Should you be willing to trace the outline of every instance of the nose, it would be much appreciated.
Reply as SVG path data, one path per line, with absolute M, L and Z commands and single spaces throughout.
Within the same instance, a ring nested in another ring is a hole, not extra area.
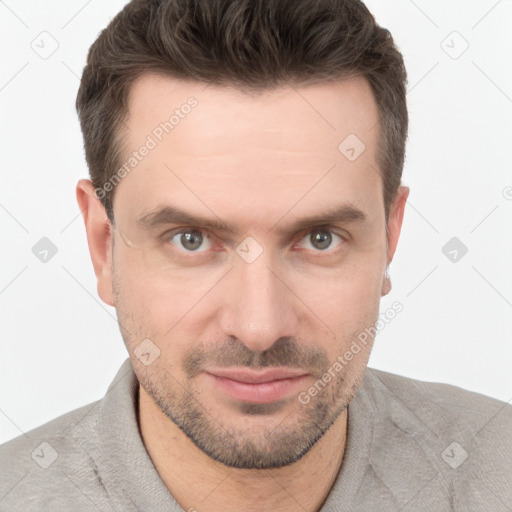
M 298 312 L 298 302 L 290 289 L 292 285 L 286 281 L 274 267 L 264 251 L 255 262 L 248 263 L 241 258 L 236 258 L 233 269 L 229 274 L 220 316 L 221 328 L 225 336 L 235 336 L 251 350 L 255 352 L 263 351 L 269 348 L 275 341 L 284 336 L 296 336 L 299 323 Z

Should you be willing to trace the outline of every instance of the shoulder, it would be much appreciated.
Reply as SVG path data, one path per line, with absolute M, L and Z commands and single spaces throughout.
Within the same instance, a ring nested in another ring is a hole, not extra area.
M 99 400 L 90 404 L 86 405 L 64 414 L 7 442 L 0 445 L 0 454 L 4 463 L 1 468 L 5 470 L 7 465 L 11 468 L 15 465 L 31 459 L 34 454 L 32 452 L 38 448 L 39 443 L 52 440 L 60 445 L 66 440 L 71 441 L 85 429 L 95 420 L 95 410 L 100 402 Z
M 376 399 L 386 402 L 398 401 L 415 414 L 419 415 L 427 424 L 442 430 L 456 429 L 458 425 L 467 428 L 480 428 L 488 425 L 494 431 L 503 431 L 511 434 L 512 442 L 512 408 L 510 404 L 482 394 L 466 390 L 457 386 L 443 383 L 423 381 L 390 373 L 372 368 L 368 368 L 364 379 L 370 391 Z
M 87 452 L 86 438 L 94 437 L 95 426 L 101 401 L 96 401 L 60 416 L 5 443 L 0 446 L 0 456 L 2 463 L 0 469 L 0 477 L 2 489 L 2 511 L 26 510 L 64 510 L 69 504 L 70 510 L 86 510 L 90 504 L 83 493 L 88 490 L 98 496 L 97 484 L 94 472 L 94 462 Z M 75 508 L 83 498 L 84 508 Z
M 391 489 L 400 489 L 395 479 L 399 474 L 401 483 L 415 489 L 419 482 L 431 490 L 420 493 L 414 502 L 421 510 L 420 500 L 438 500 L 444 504 L 457 503 L 457 510 L 499 510 L 500 504 L 512 502 L 512 406 L 508 403 L 449 384 L 422 381 L 368 368 L 360 386 L 362 399 L 371 415 L 372 432 L 371 455 L 373 472 Z M 438 503 L 433 509 L 444 510 Z

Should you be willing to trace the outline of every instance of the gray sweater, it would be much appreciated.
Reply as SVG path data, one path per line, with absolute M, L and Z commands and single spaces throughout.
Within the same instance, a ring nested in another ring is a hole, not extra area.
M 348 433 L 343 465 L 320 512 L 392 511 L 413 512 L 427 511 L 512 512 L 512 406 L 491 398 L 444 384 L 423 382 L 368 368 L 363 380 L 348 409 Z M 121 511 L 183 512 L 161 480 L 142 442 L 137 422 L 138 383 L 128 358 L 123 364 L 104 397 L 98 401 L 70 412 L 0 446 L 1 467 L 0 511 L 50 511 L 54 512 Z

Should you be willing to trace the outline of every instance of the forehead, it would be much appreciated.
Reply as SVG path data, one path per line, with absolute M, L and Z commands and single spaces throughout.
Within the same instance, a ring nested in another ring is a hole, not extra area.
M 138 78 L 131 87 L 123 144 L 124 156 L 125 172 L 114 197 L 114 208 L 134 217 L 159 205 L 170 204 L 192 207 L 197 212 L 249 216 L 249 212 L 260 212 L 274 219 L 293 207 L 311 211 L 318 202 L 334 206 L 346 200 L 361 209 L 379 206 L 382 187 L 376 159 L 377 143 L 379 135 L 377 106 L 368 82 L 362 78 L 304 86 L 285 86 L 259 93 L 249 94 L 232 87 L 221 87 L 149 74 Z
M 287 149 L 298 151 L 331 147 L 330 140 L 337 140 L 350 133 L 354 133 L 366 143 L 371 143 L 378 130 L 374 128 L 378 120 L 377 106 L 368 81 L 362 77 L 321 83 L 307 86 L 284 85 L 274 89 L 255 92 L 244 92 L 232 86 L 223 87 L 191 81 L 185 81 L 153 74 L 145 74 L 135 80 L 130 90 L 128 106 L 129 116 L 126 124 L 130 127 L 129 142 L 136 143 L 135 136 L 152 132 L 161 123 L 166 123 L 175 112 L 178 118 L 172 121 L 175 138 L 186 132 L 185 124 L 195 131 L 195 141 L 185 137 L 179 140 L 181 144 L 190 142 L 192 147 L 181 145 L 182 153 L 191 148 L 195 156 L 208 156 L 212 150 L 218 151 L 226 148 L 232 151 L 236 143 L 242 142 L 246 149 L 280 149 L 283 142 Z M 192 97 L 196 100 L 197 106 L 191 109 L 190 115 L 182 112 Z M 259 147 L 250 144 L 248 138 L 257 134 Z

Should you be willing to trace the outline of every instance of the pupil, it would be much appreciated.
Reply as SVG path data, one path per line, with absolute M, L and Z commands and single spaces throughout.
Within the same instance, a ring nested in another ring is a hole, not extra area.
M 320 231 L 313 235 L 312 236 L 312 245 L 319 249 L 323 249 L 327 248 L 330 245 L 332 238 L 331 234 L 327 231 Z
M 183 246 L 191 250 L 195 250 L 201 246 L 202 240 L 202 234 L 197 231 L 191 231 L 186 233 L 182 233 L 181 239 Z

